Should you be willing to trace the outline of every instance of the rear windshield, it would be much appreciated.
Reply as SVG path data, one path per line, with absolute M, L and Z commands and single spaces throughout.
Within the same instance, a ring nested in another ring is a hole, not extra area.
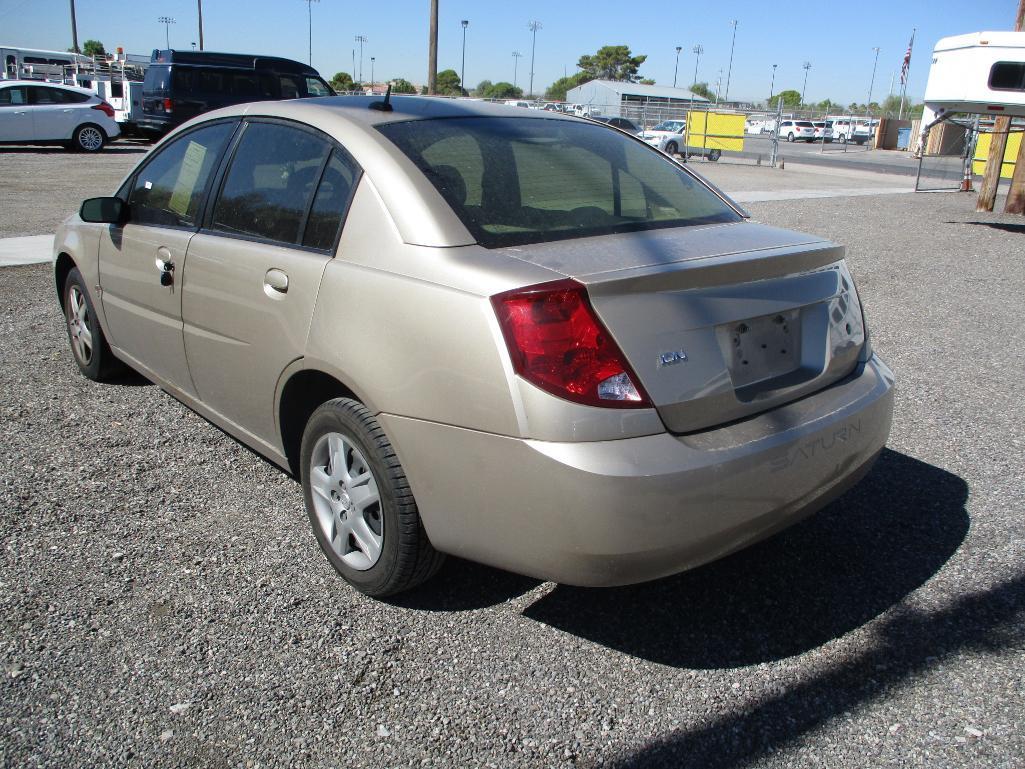
M 796 121 L 795 125 L 806 128 L 810 128 L 814 127 L 812 123 L 808 121 Z
M 738 221 L 741 217 L 698 180 L 663 154 L 624 134 L 589 123 L 560 120 L 485 117 L 423 120 L 385 124 L 378 129 L 404 152 L 432 182 L 479 243 L 489 248 L 639 230 Z

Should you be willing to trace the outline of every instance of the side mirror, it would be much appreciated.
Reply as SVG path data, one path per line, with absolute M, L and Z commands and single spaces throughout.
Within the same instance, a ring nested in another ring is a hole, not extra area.
M 122 224 L 127 220 L 128 206 L 126 202 L 116 197 L 97 197 L 83 201 L 79 214 L 81 219 L 86 222 L 97 223 Z

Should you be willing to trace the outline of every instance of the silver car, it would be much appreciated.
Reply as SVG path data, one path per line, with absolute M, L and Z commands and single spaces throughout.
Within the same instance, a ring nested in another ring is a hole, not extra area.
M 894 376 L 873 350 L 841 245 L 748 221 L 740 208 L 693 173 L 636 138 L 578 118 L 474 102 L 420 98 L 337 98 L 238 105 L 202 116 L 167 137 L 145 157 L 112 197 L 87 200 L 56 234 L 55 277 L 75 360 L 86 377 L 103 380 L 125 363 L 301 481 L 314 534 L 333 567 L 357 589 L 378 597 L 409 588 L 433 574 L 447 553 L 564 584 L 603 586 L 654 579 L 700 565 L 766 537 L 827 504 L 864 475 L 888 439 Z

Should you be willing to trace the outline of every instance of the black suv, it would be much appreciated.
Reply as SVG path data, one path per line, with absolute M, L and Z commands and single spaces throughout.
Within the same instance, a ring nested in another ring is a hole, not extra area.
M 333 91 L 315 69 L 303 63 L 283 58 L 243 54 L 170 50 L 154 50 L 145 77 L 142 96 L 142 116 L 137 123 L 143 133 L 153 136 L 160 136 L 198 114 L 237 103 L 334 95 Z

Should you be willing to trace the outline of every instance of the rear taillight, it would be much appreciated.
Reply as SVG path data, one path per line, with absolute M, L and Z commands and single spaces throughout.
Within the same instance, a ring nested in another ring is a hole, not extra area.
M 106 102 L 103 101 L 98 104 L 92 106 L 92 109 L 98 110 L 103 112 L 110 118 L 115 118 L 115 112 L 112 106 Z
M 165 112 L 169 114 L 173 112 L 173 103 L 172 99 L 168 98 L 163 98 L 163 108 Z
M 541 284 L 496 295 L 491 299 L 510 354 L 514 370 L 529 382 L 561 398 L 592 406 L 628 408 L 651 408 L 651 403 L 621 351 L 595 314 L 583 286 L 572 280 Z

